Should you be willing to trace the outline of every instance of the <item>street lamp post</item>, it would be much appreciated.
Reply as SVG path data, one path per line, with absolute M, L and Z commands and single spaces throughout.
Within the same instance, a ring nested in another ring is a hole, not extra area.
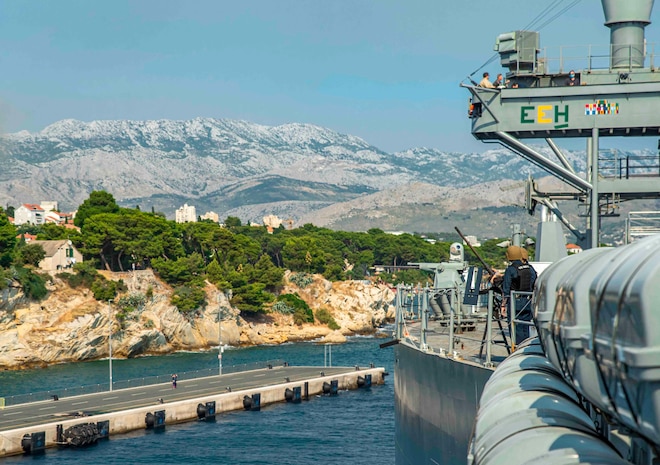
M 112 314 L 112 300 L 108 300 L 108 309 L 109 331 L 109 390 L 112 391 L 113 389 L 113 379 L 112 358 L 112 325 L 113 321 Z
M 222 342 L 222 320 L 224 313 L 225 305 L 220 306 L 220 294 L 217 295 L 218 305 L 218 312 L 219 334 L 218 354 L 219 368 L 219 375 L 222 375 L 222 356 L 224 349 Z M 229 291 L 223 293 L 228 304 L 232 297 L 232 290 L 228 290 Z
M 221 308 L 219 305 L 218 310 L 219 333 L 219 335 L 218 356 L 219 366 L 219 375 L 222 375 L 222 356 L 223 352 L 222 341 L 222 318 L 223 314 L 221 311 L 222 306 Z

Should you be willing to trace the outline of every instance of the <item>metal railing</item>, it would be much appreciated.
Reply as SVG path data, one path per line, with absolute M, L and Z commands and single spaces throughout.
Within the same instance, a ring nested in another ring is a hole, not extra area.
M 0 397 L 0 406 L 9 406 L 34 402 L 50 400 L 55 397 L 59 398 L 63 398 L 103 392 L 109 392 L 109 386 L 107 382 L 97 384 L 44 391 L 19 395 Z M 112 390 L 123 389 L 171 382 L 171 374 L 167 374 L 148 377 L 138 378 L 120 381 L 116 381 L 112 383 Z M 234 365 L 222 368 L 224 374 L 267 368 L 270 366 L 277 366 L 284 365 L 284 361 L 278 359 L 268 361 Z M 213 376 L 218 376 L 218 368 L 213 368 L 177 373 L 179 382 L 188 379 L 194 379 Z
M 492 322 L 496 320 L 493 312 L 495 297 L 493 291 L 484 289 L 483 300 L 470 311 L 467 311 L 460 298 L 462 294 L 459 289 L 415 286 L 400 284 L 397 288 L 395 303 L 395 339 L 404 340 L 421 350 L 451 357 L 467 357 L 486 366 L 492 366 L 492 346 L 495 342 L 493 335 Z M 440 315 L 437 299 L 443 297 L 447 305 Z M 442 343 L 431 341 L 429 337 L 431 333 L 442 336 Z M 474 350 L 464 351 L 464 344 L 471 345 Z M 475 329 L 486 329 L 483 334 Z M 419 331 L 415 330 L 419 323 Z
M 606 155 L 599 156 L 599 173 L 603 178 L 628 179 L 635 177 L 660 177 L 660 154 L 656 155 L 629 155 L 621 156 L 617 153 Z
M 512 350 L 515 350 L 516 338 L 516 326 L 519 325 L 534 327 L 535 323 L 532 321 L 520 318 L 523 311 L 528 310 L 531 314 L 531 300 L 532 292 L 512 290 L 510 295 L 511 309 L 513 316 L 511 319 L 511 332 Z M 523 308 L 519 309 L 516 306 L 517 298 L 526 296 L 529 296 L 530 298 Z
M 575 45 L 552 47 L 545 47 L 538 50 L 521 49 L 519 56 L 528 56 L 536 54 L 537 58 L 532 67 L 532 74 L 561 74 L 573 69 L 577 71 L 607 70 L 612 71 L 612 56 L 621 56 L 621 49 L 629 49 L 623 54 L 628 57 L 627 67 L 618 66 L 616 70 L 631 71 L 639 66 L 634 63 L 641 59 L 644 68 L 654 69 L 656 60 L 656 43 L 646 43 L 643 50 L 639 50 L 632 45 L 602 44 Z M 526 60 L 518 60 L 518 68 L 521 70 L 529 68 L 530 62 Z
M 626 228 L 625 241 L 627 245 L 637 239 L 656 234 L 660 234 L 660 211 L 632 211 L 628 213 L 628 217 L 626 220 Z

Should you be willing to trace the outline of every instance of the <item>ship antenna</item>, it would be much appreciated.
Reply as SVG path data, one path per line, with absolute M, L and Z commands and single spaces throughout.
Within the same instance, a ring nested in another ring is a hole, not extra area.
M 549 14 L 558 7 L 559 7 L 564 0 L 555 0 L 546 7 L 522 29 L 528 30 L 534 27 L 538 23 L 543 20 L 545 20 L 538 28 L 539 30 L 550 24 L 580 2 L 582 0 L 575 0 L 556 13 L 551 18 L 546 19 Z M 467 76 L 467 79 L 474 85 L 478 84 L 473 80 L 471 78 L 482 69 L 495 60 L 499 55 L 498 53 L 494 53 L 489 59 Z
M 540 30 L 554 21 L 580 2 L 582 0 L 575 0 L 570 4 L 550 18 L 548 20 L 538 27 L 538 30 Z

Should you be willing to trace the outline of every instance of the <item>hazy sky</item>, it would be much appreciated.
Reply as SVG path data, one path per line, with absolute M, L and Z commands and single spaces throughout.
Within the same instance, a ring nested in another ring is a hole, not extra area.
M 312 123 L 357 136 L 388 152 L 421 146 L 460 151 L 484 150 L 487 146 L 472 139 L 466 114 L 468 93 L 458 83 L 492 56 L 495 39 L 501 33 L 524 28 L 547 6 L 557 4 L 556 13 L 574 0 L 270 0 L 103 0 L 75 0 L 40 1 L 0 0 L 0 131 L 39 130 L 60 119 L 186 119 L 201 117 L 241 119 L 269 125 L 297 122 Z M 582 0 L 561 17 L 540 30 L 542 47 L 576 44 L 608 44 L 609 37 L 599 0 Z M 660 15 L 657 4 L 646 36 L 648 41 L 660 43 Z M 493 75 L 499 71 L 498 59 L 485 68 Z

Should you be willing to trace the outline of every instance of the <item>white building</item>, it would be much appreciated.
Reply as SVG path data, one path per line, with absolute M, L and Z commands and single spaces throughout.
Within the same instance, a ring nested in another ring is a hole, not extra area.
M 22 204 L 21 206 L 15 209 L 14 216 L 14 224 L 18 226 L 18 225 L 27 224 L 40 225 L 44 223 L 44 211 L 40 205 L 32 204 Z
M 202 220 L 210 220 L 216 223 L 220 222 L 219 221 L 219 215 L 216 213 L 212 211 L 208 212 L 207 212 L 203 215 L 201 217 Z
M 175 216 L 175 220 L 177 223 L 196 222 L 197 218 L 196 210 L 195 206 L 189 206 L 187 203 L 183 206 L 176 210 Z
M 79 263 L 83 261 L 82 255 L 72 244 L 70 240 L 51 240 L 47 241 L 31 240 L 31 244 L 39 245 L 45 250 L 45 257 L 39 264 L 39 269 L 46 271 L 56 271 L 67 268 L 71 268 L 75 263 Z
M 58 212 L 59 210 L 57 201 L 41 201 L 40 205 L 41 207 L 45 212 L 54 211 Z
M 471 245 L 476 248 L 476 247 L 480 247 L 481 245 L 476 236 L 472 235 L 467 235 L 465 237 L 469 243 Z M 464 243 L 465 245 L 465 241 L 463 241 Z
M 272 215 L 263 216 L 263 223 L 265 226 L 269 226 L 274 229 L 279 228 L 283 221 L 283 220 L 278 217 L 278 216 L 270 214 Z

